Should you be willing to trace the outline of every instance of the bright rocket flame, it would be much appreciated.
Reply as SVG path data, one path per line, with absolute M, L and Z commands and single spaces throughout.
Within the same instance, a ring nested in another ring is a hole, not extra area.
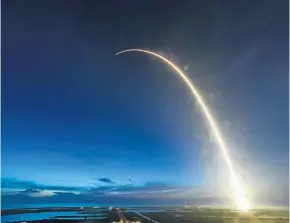
M 176 65 L 172 62 L 166 58 L 154 52 L 148 50 L 138 49 L 126 49 L 128 50 L 121 51 L 115 54 L 116 55 L 122 54 L 128 52 L 140 52 L 148 54 L 156 57 L 170 66 L 178 75 L 190 90 L 192 94 L 198 102 L 208 122 L 210 127 L 221 150 L 225 161 L 227 166 L 230 173 L 232 186 L 234 191 L 236 204 L 238 208 L 243 211 L 249 211 L 250 205 L 244 190 L 242 186 L 238 180 L 233 167 L 231 160 L 229 156 L 227 147 L 222 137 L 219 129 L 217 124 L 204 101 L 201 95 L 198 91 L 189 77 Z

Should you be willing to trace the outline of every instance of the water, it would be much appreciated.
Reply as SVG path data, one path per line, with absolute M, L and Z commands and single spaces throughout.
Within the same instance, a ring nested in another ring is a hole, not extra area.
M 97 220 L 101 219 L 105 219 L 107 217 L 103 217 L 98 216 L 94 217 L 87 217 L 86 220 L 89 219 L 99 219 Z M 73 220 L 84 220 L 84 218 L 82 217 L 74 217 Z M 61 217 L 56 219 L 66 220 L 69 218 L 63 218 Z
M 57 212 L 53 211 L 54 212 L 31 213 L 16 214 L 10 215 L 1 216 L 1 221 L 4 223 L 18 221 L 29 221 L 46 219 L 53 218 L 57 216 L 62 216 L 56 219 L 84 219 L 84 216 L 87 216 L 87 219 L 104 219 L 106 216 L 100 213 L 78 213 L 74 211 L 61 211 Z M 113 206 L 111 207 L 117 206 L 115 205 L 106 204 L 88 203 L 50 203 L 40 204 L 42 203 L 34 204 L 11 204 L 3 203 L 1 209 L 22 209 L 26 208 L 33 209 L 47 208 L 68 207 L 108 207 Z M 157 212 L 165 212 L 165 210 L 159 209 L 143 209 L 144 205 L 134 205 L 117 205 L 119 207 L 134 207 L 142 207 L 139 209 L 132 209 L 131 211 L 142 213 Z
M 18 214 L 1 216 L 1 221 L 5 223 L 5 222 L 24 221 L 40 220 L 52 218 L 63 219 L 84 219 L 84 217 L 87 217 L 87 219 L 104 219 L 105 217 L 105 215 L 100 213 L 82 214 L 81 214 L 77 212 L 68 211 L 64 212 L 50 212 L 34 213 L 30 213 Z M 61 217 L 56 217 L 59 216 Z
M 57 218 L 60 219 L 84 219 L 85 216 L 87 216 L 87 219 L 101 219 L 105 218 L 105 215 L 98 213 L 92 213 L 84 214 L 73 211 L 61 211 L 57 212 L 53 212 L 31 213 L 16 214 L 10 215 L 1 216 L 1 222 L 7 223 L 5 222 L 24 221 L 40 220 L 45 219 L 54 218 L 57 216 L 71 216 L 70 218 L 64 217 Z M 67 207 L 94 207 L 98 206 L 94 203 L 55 203 L 57 204 L 52 203 L 49 203 L 45 204 L 3 204 L 2 209 L 21 209 L 25 208 L 36 209 L 44 208 Z
M 64 212 L 44 212 L 42 213 L 33 213 L 17 214 L 11 215 L 1 216 L 1 221 L 4 222 L 22 221 L 27 221 L 38 220 L 47 219 L 51 217 L 55 217 L 61 215 L 61 216 L 66 215 L 77 215 L 76 213 Z
M 129 209 L 128 212 L 143 213 L 148 213 L 157 212 L 155 213 L 162 212 L 166 212 L 166 210 L 160 209 Z

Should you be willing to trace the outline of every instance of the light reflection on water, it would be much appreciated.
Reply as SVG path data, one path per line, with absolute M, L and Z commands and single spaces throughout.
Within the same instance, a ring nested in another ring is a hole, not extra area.
M 88 217 L 84 220 L 94 219 L 104 219 L 107 217 L 101 217 L 95 216 L 97 217 Z M 73 220 L 83 220 L 85 219 L 82 217 L 74 217 Z M 59 217 L 61 218 L 56 218 L 62 220 L 66 220 L 70 218 L 65 218 Z
M 105 215 L 96 213 L 89 214 L 83 215 L 85 214 L 81 214 L 74 212 L 43 212 L 41 213 L 31 213 L 17 214 L 1 216 L 1 222 L 5 223 L 5 222 L 24 221 L 43 220 L 43 219 L 54 218 L 57 216 L 72 216 L 72 219 L 84 219 L 85 216 L 87 216 L 87 219 L 101 219 L 105 218 Z M 67 218 L 63 217 L 65 218 L 57 218 L 60 219 L 69 219 L 71 218 Z

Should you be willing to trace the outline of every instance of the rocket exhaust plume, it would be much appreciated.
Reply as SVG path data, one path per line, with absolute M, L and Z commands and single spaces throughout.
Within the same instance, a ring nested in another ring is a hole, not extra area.
M 190 91 L 192 95 L 197 101 L 200 107 L 203 114 L 208 122 L 209 126 L 222 153 L 224 160 L 229 171 L 232 187 L 236 204 L 239 210 L 248 211 L 250 207 L 250 205 L 243 187 L 239 181 L 236 175 L 233 167 L 232 162 L 228 153 L 228 149 L 226 145 L 216 122 L 210 111 L 209 107 L 205 103 L 201 95 L 194 85 L 192 81 L 187 74 L 183 72 L 181 68 L 180 68 L 175 64 L 166 58 L 154 52 L 148 50 L 138 49 L 129 49 L 118 52 L 114 55 L 117 55 L 129 52 L 139 52 L 143 53 L 148 54 L 159 59 L 166 64 L 170 66 L 177 75 L 186 85 Z

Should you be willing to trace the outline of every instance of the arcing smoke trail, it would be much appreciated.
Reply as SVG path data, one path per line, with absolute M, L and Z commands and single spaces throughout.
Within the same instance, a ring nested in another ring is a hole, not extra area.
M 166 58 L 154 52 L 146 50 L 140 49 L 126 49 L 128 50 L 121 51 L 115 54 L 116 55 L 122 54 L 128 52 L 139 52 L 151 55 L 159 59 L 170 66 L 174 70 L 189 89 L 197 101 L 202 111 L 206 118 L 218 144 L 220 148 L 229 171 L 234 192 L 237 207 L 241 210 L 247 211 L 251 207 L 248 201 L 243 187 L 238 180 L 233 167 L 231 160 L 229 156 L 227 147 L 222 137 L 219 129 L 217 124 L 204 101 L 201 95 L 198 91 L 189 77 L 176 65 L 172 62 Z

